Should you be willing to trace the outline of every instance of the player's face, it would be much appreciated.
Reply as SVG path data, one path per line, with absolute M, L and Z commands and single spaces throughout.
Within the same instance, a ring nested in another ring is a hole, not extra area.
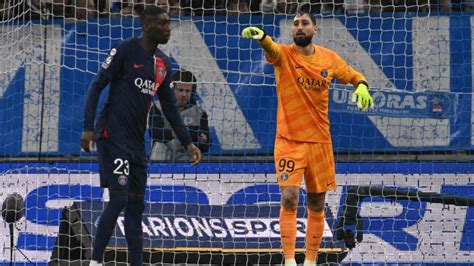
M 147 26 L 143 30 L 147 32 L 151 39 L 158 44 L 166 44 L 168 41 L 170 37 L 171 33 L 170 20 L 168 14 L 164 13 L 157 16 L 156 19 L 150 21 Z
M 311 44 L 312 40 L 313 37 L 317 30 L 317 29 L 316 25 L 312 22 L 310 17 L 306 14 L 302 14 L 304 15 L 299 15 L 295 16 L 293 23 L 292 32 L 292 36 L 295 44 L 299 46 L 303 46 L 303 47 L 308 45 Z
M 183 83 L 177 82 L 175 83 L 174 84 L 174 89 L 175 95 L 178 101 L 179 106 L 186 106 L 189 102 L 191 98 L 192 90 L 192 84 L 188 83 Z

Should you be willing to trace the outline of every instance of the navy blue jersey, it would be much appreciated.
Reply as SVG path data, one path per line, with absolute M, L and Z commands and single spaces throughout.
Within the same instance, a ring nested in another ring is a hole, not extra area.
M 90 87 L 85 107 L 84 131 L 95 131 L 97 136 L 106 135 L 113 142 L 125 148 L 144 150 L 144 136 L 146 129 L 147 118 L 154 96 L 158 95 L 165 115 L 170 121 L 176 134 L 184 146 L 188 145 L 191 141 L 187 130 L 183 123 L 177 107 L 177 101 L 174 93 L 170 86 L 172 80 L 171 65 L 168 57 L 159 49 L 153 54 L 143 49 L 138 38 L 130 38 L 119 43 L 111 49 L 100 70 Z M 94 127 L 95 113 L 100 93 L 110 82 L 110 87 L 107 99 L 104 107 L 101 111 Z

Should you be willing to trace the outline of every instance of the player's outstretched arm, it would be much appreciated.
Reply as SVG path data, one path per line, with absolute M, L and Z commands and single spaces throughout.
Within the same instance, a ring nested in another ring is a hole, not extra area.
M 274 60 L 278 58 L 280 52 L 280 48 L 278 44 L 274 42 L 273 41 L 270 36 L 267 35 L 264 30 L 254 26 L 250 26 L 252 27 L 247 27 L 242 30 L 242 36 L 247 39 L 252 39 L 257 40 L 260 45 L 263 49 L 267 56 L 270 60 Z
M 357 102 L 357 105 L 360 111 L 366 111 L 370 108 L 371 110 L 374 107 L 373 100 L 369 92 L 367 82 L 363 80 L 362 80 L 357 83 L 357 84 L 356 88 L 352 96 L 352 102 Z

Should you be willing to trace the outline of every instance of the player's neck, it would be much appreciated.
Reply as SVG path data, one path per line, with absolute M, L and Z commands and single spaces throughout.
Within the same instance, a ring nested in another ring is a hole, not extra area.
M 140 38 L 140 44 L 144 50 L 151 53 L 155 53 L 158 44 L 155 44 L 144 35 L 143 34 Z
M 311 44 L 308 45 L 303 47 L 301 46 L 295 45 L 295 48 L 297 52 L 302 54 L 306 56 L 310 56 L 314 54 L 315 50 L 313 45 Z

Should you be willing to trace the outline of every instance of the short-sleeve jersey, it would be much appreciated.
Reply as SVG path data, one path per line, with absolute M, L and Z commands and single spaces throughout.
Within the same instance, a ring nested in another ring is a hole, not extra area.
M 354 77 L 362 75 L 347 64 L 344 60 L 333 51 L 320 46 L 314 45 L 314 55 L 307 56 L 297 52 L 294 44 L 290 45 L 277 44 L 279 49 L 276 57 L 272 59 L 266 54 L 267 61 L 274 65 L 278 100 L 277 121 L 277 135 L 291 140 L 309 142 L 331 143 L 329 116 L 328 118 L 329 92 L 330 84 L 333 78 L 338 79 L 341 83 L 345 84 L 352 81 Z

